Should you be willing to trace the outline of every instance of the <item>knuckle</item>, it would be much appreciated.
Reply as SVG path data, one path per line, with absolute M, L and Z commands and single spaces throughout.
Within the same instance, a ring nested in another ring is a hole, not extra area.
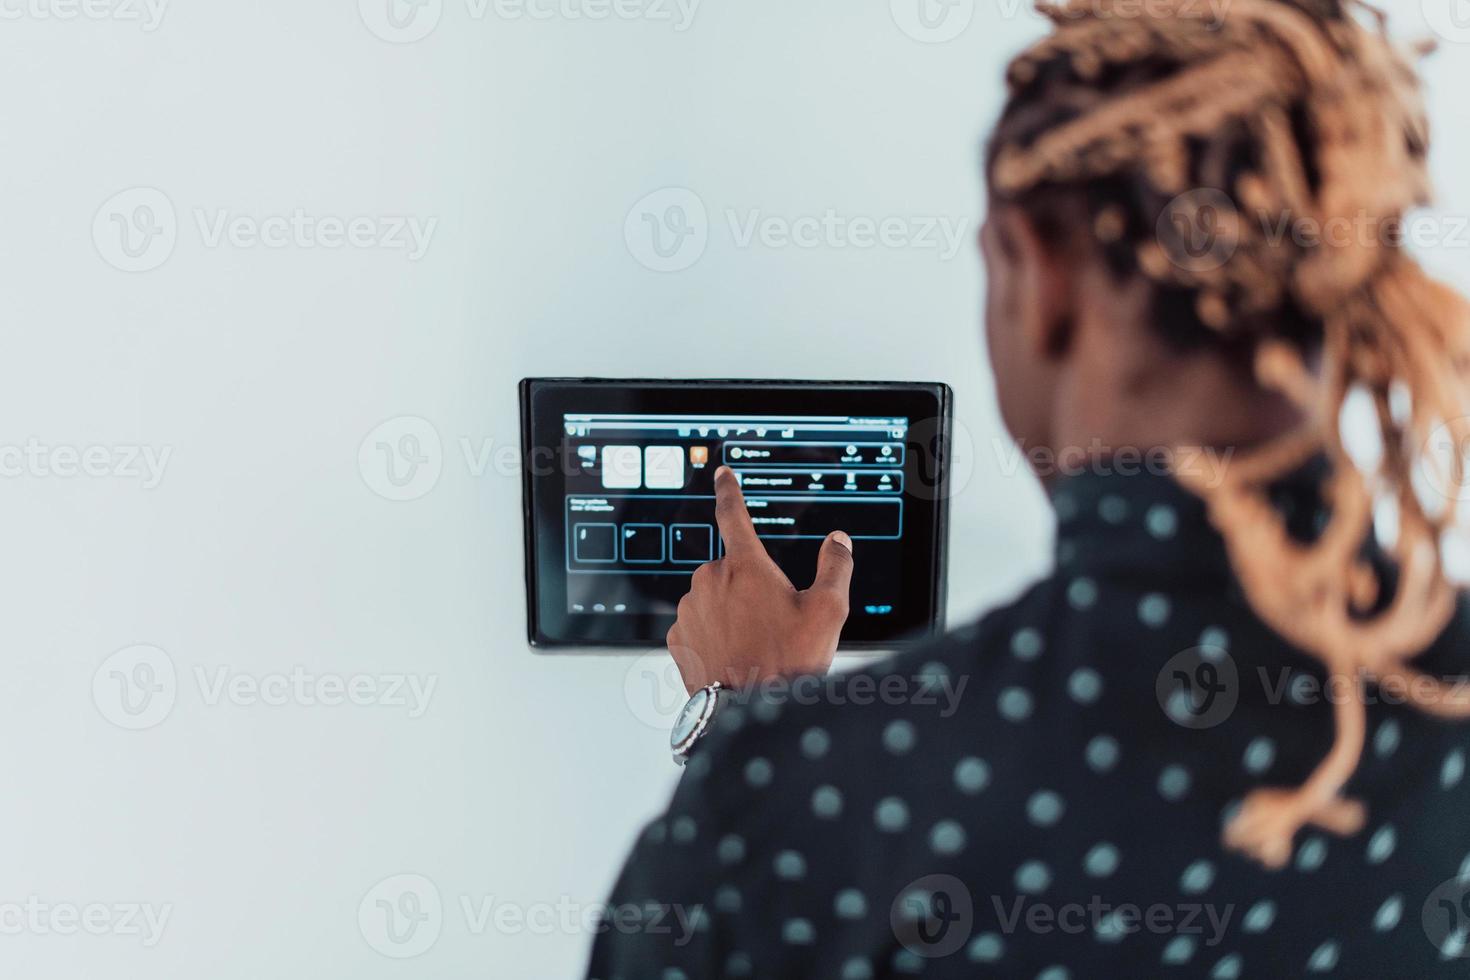
M 820 614 L 835 619 L 846 619 L 849 612 L 849 600 L 847 595 L 839 591 L 828 589 L 823 589 L 811 594 L 811 601 Z

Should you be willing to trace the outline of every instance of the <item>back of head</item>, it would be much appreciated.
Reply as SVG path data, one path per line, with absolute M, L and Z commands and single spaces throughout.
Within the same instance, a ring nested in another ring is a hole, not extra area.
M 1183 348 L 1215 347 L 1249 365 L 1261 384 L 1291 398 L 1308 420 L 1299 431 L 1227 462 L 1225 471 L 1179 478 L 1206 499 L 1251 604 L 1268 625 L 1341 676 L 1396 687 L 1427 710 L 1454 717 L 1470 716 L 1470 702 L 1406 664 L 1446 628 L 1455 603 L 1442 563 L 1443 537 L 1456 519 L 1456 494 L 1425 492 L 1426 485 L 1458 488 L 1463 482 L 1461 447 L 1470 443 L 1470 309 L 1459 294 L 1429 277 L 1402 246 L 1404 216 L 1429 201 L 1428 124 L 1411 55 L 1390 42 L 1380 15 L 1357 0 L 1232 0 L 1222 17 L 1195 0 L 1071 0 L 1040 5 L 1056 29 L 1010 64 L 1010 99 L 993 140 L 987 167 L 994 197 L 1027 210 L 1040 232 L 1061 234 L 1079 206 L 1114 275 L 1152 284 L 1157 328 Z M 1338 747 L 1301 791 L 1253 796 L 1226 838 L 1271 866 L 1285 861 L 1295 829 L 1330 811 L 1354 824 L 1352 806 L 1337 795 L 1357 764 L 1365 725 L 1361 699 L 1338 707 Z M 1331 475 L 1323 489 L 1331 520 L 1315 541 L 1296 541 L 1266 502 L 1270 483 L 1318 454 L 1329 458 Z M 1372 403 L 1379 449 L 1370 465 L 1354 463 L 1339 423 L 1350 393 Z M 1384 502 L 1398 519 L 1385 543 L 1398 571 L 1391 582 L 1362 557 Z M 1434 436 L 1453 449 L 1444 459 L 1429 450 Z

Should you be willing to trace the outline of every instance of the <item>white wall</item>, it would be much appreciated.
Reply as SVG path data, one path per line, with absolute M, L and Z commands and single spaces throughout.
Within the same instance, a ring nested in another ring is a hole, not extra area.
M 12 467 L 0 484 L 0 603 L 7 632 L 0 668 L 0 902 L 66 908 L 144 903 L 171 916 L 155 946 L 119 927 L 102 936 L 57 934 L 66 921 L 29 920 L 0 939 L 0 974 L 17 977 L 563 977 L 580 970 L 590 938 L 579 929 L 480 928 L 460 902 L 584 908 L 603 898 L 636 827 L 658 809 L 674 780 L 646 675 L 656 659 L 534 656 L 525 645 L 518 479 L 493 452 L 518 442 L 515 382 L 526 374 L 935 379 L 955 385 L 968 480 L 956 503 L 951 591 L 954 618 L 968 618 L 1045 568 L 1046 514 L 1038 490 L 1003 457 L 978 337 L 982 281 L 970 243 L 979 213 L 978 140 L 999 105 L 1002 58 L 1038 28 L 1017 0 L 982 0 L 963 34 L 943 44 L 907 36 L 883 0 L 703 0 L 686 30 L 658 18 L 578 20 L 549 0 L 552 20 L 511 19 L 473 0 L 426 0 L 436 28 L 414 44 L 381 41 L 383 0 L 233 4 L 173 0 L 158 23 L 123 20 L 141 0 L 97 0 L 82 14 L 66 0 L 2 0 L 0 32 L 0 267 L 4 267 L 0 442 Z M 294 214 L 437 221 L 421 258 L 384 248 L 265 247 L 210 239 L 215 220 Z M 842 217 L 960 224 L 961 249 L 741 246 L 729 224 L 758 214 L 788 222 L 831 210 Z M 640 197 L 668 186 L 694 189 L 710 215 L 708 249 L 691 269 L 663 275 L 643 267 L 625 240 L 624 220 Z M 359 928 L 359 906 L 378 881 L 401 872 L 427 876 L 444 904 L 434 945 L 408 963 L 382 956 Z M 295 670 L 334 680 L 411 675 L 437 684 L 420 718 L 395 705 L 270 704 L 214 685 L 265 680 Z M 440 439 L 438 484 L 410 502 L 384 500 L 382 465 L 359 466 L 359 446 L 380 423 L 404 416 L 426 419 Z M 1470 81 L 1463 43 L 1430 69 L 1446 133 L 1438 168 L 1448 186 L 1470 157 L 1457 98 Z M 130 272 L 110 217 L 151 201 L 161 237 Z M 175 677 L 140 718 L 121 712 L 119 681 L 139 660 Z M 103 476 L 61 476 L 62 447 L 101 447 Z M 170 453 L 156 487 L 121 464 L 130 447 Z M 1464 246 L 1432 258 L 1463 277 Z M 1470 211 L 1470 189 L 1460 180 L 1447 209 Z M 478 476 L 462 451 L 493 453 Z M 15 472 L 14 448 L 36 450 Z

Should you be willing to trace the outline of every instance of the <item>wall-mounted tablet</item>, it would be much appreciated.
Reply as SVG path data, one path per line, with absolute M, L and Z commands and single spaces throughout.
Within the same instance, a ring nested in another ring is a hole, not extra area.
M 944 384 L 769 381 L 672 381 L 585 379 L 528 379 L 521 383 L 525 529 L 529 638 L 536 647 L 661 646 L 696 567 L 723 554 L 714 514 L 714 471 L 724 463 L 739 476 L 753 522 L 770 554 L 799 589 L 811 584 L 820 543 L 831 531 L 845 530 L 854 540 L 855 571 L 850 594 L 851 614 L 842 636 L 842 647 L 893 647 L 942 629 L 945 593 L 946 471 L 951 411 L 951 390 Z

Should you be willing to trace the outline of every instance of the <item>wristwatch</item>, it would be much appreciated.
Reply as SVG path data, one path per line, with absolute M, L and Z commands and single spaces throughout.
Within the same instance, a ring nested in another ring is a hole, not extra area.
M 673 759 L 680 767 L 686 764 L 696 744 L 707 734 L 718 712 L 734 694 L 720 682 L 716 681 L 694 693 L 679 714 L 672 729 L 670 742 Z

